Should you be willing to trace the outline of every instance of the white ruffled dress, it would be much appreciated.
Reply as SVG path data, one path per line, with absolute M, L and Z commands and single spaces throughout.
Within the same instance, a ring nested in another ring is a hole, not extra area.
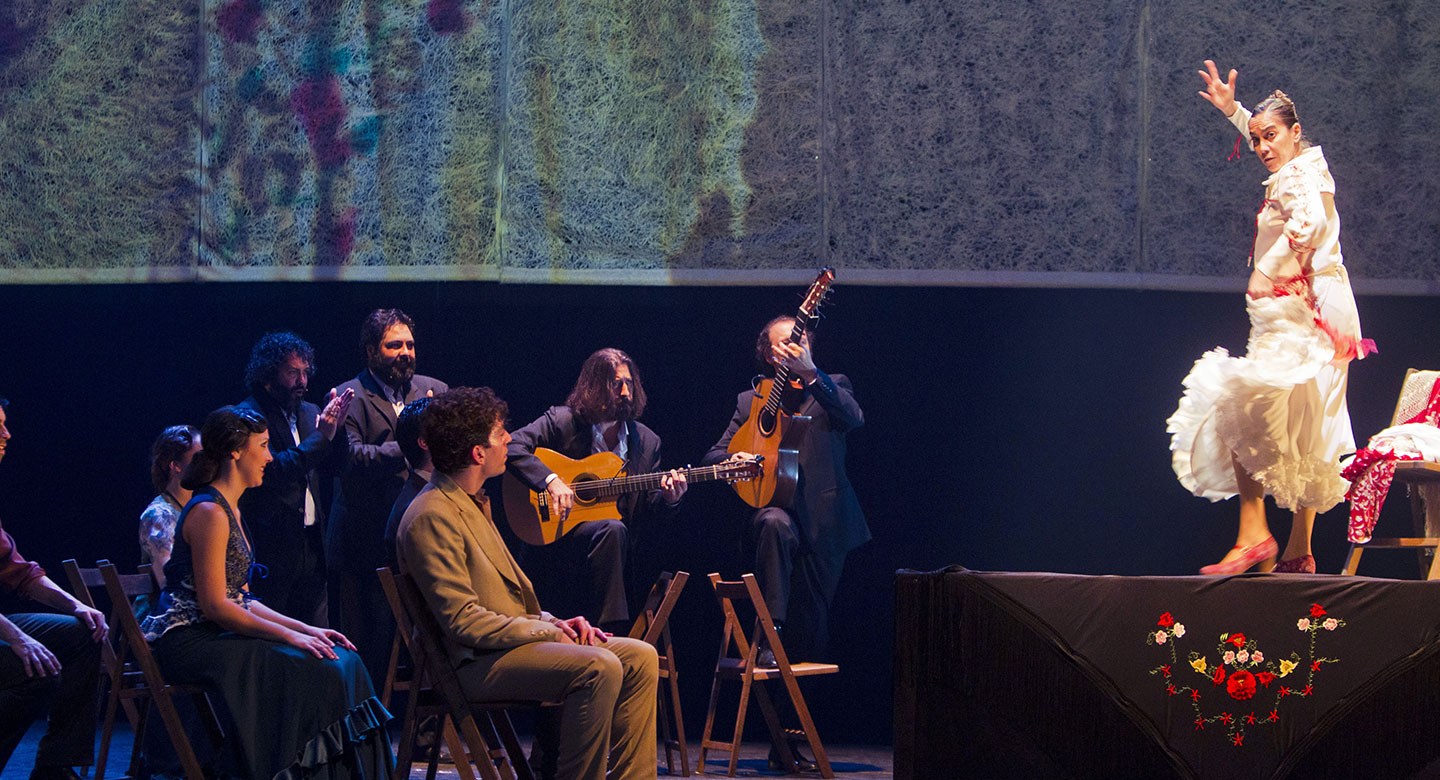
M 1238 494 L 1231 454 L 1282 508 L 1328 510 L 1343 500 L 1349 483 L 1340 476 L 1339 458 L 1356 450 L 1346 403 L 1348 364 L 1362 350 L 1359 318 L 1339 247 L 1340 224 L 1333 203 L 1334 183 L 1320 147 L 1307 148 L 1265 181 L 1266 199 L 1258 216 L 1254 252 L 1255 266 L 1276 282 L 1276 296 L 1245 301 L 1252 328 L 1244 356 L 1232 356 L 1222 347 L 1203 354 L 1183 381 L 1185 390 L 1176 412 L 1167 420 L 1174 469 L 1182 485 L 1196 495 L 1216 502 Z M 1278 277 L 1291 260 L 1298 260 L 1303 275 L 1290 279 Z M 1231 120 L 1246 135 L 1249 112 L 1241 108 Z

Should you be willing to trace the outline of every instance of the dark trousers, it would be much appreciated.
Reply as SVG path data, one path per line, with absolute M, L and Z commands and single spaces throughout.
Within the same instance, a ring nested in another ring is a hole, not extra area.
M 629 545 L 628 527 L 622 520 L 609 519 L 582 523 L 550 545 L 527 548 L 525 558 L 525 572 L 533 580 L 541 604 L 551 613 L 563 619 L 582 614 L 593 624 L 609 628 L 622 626 L 629 631 L 630 614 L 626 593 L 626 563 Z
M 803 540 L 799 524 L 791 511 L 769 506 L 752 514 L 747 542 L 747 558 L 753 559 L 757 581 L 774 622 L 785 625 L 781 639 L 790 661 L 812 660 L 823 652 L 828 642 L 828 613 L 836 591 L 844 562 L 844 556 L 832 557 L 810 550 Z
M 259 562 L 266 567 L 264 575 L 252 578 L 251 585 L 253 591 L 267 606 L 287 616 L 315 626 L 329 627 L 327 587 L 321 530 L 318 524 L 303 529 L 301 533 L 286 540 L 288 549 L 277 549 L 265 539 L 257 538 L 258 549 L 271 548 Z M 257 537 L 265 531 L 258 523 L 255 527 Z
M 0 641 L 0 770 L 5 765 L 35 718 L 50 704 L 50 714 L 47 730 L 37 750 L 36 766 L 90 766 L 93 762 L 94 738 L 97 713 L 97 688 L 100 665 L 100 647 L 77 617 L 54 614 L 7 614 L 8 619 L 28 635 L 48 648 L 60 662 L 62 670 L 58 677 L 27 677 L 23 663 L 7 642 Z
M 382 688 L 396 629 L 393 613 L 374 569 L 381 564 L 364 571 L 332 568 L 329 577 L 329 607 L 332 627 L 342 632 L 356 647 L 357 652 L 376 689 Z

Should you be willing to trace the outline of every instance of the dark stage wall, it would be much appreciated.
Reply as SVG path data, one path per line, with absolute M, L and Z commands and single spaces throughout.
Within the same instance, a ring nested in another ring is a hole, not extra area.
M 1216 558 L 1233 542 L 1235 508 L 1189 497 L 1170 473 L 1164 421 L 1174 408 L 1181 378 L 1198 354 L 1216 344 L 1242 351 L 1247 327 L 1240 292 L 1201 293 L 1107 290 L 846 287 L 843 267 L 837 296 L 818 332 L 817 359 L 822 368 L 851 376 L 868 421 L 851 436 L 850 471 L 876 538 L 852 555 L 836 606 L 831 657 L 843 666 L 840 678 L 808 683 L 825 739 L 881 743 L 889 738 L 893 571 L 961 563 L 973 569 L 1183 575 Z M 420 370 L 455 384 L 488 384 L 511 403 L 513 421 L 521 425 L 564 397 L 582 360 L 599 346 L 620 346 L 637 358 L 652 403 L 644 419 L 664 437 L 666 465 L 694 463 L 719 434 L 750 374 L 753 335 L 768 317 L 794 309 L 803 280 L 793 288 L 620 288 L 500 285 L 489 283 L 0 286 L 5 359 L 0 362 L 0 393 L 10 398 L 11 447 L 0 469 L 0 516 L 24 553 L 57 572 L 61 558 L 137 563 L 136 520 L 148 498 L 147 447 L 162 426 L 199 421 L 209 409 L 244 397 L 241 375 L 251 344 L 267 329 L 296 329 L 318 349 L 317 388 L 327 388 L 356 374 L 358 320 L 373 307 L 398 305 L 416 318 Z M 720 621 L 704 573 L 738 574 L 740 502 L 723 487 L 697 486 L 646 567 L 684 568 L 696 576 L 675 617 L 692 738 L 697 738 Z M 1360 442 L 1386 424 L 1406 367 L 1436 367 L 1440 319 L 1433 297 L 1362 297 L 1361 318 L 1382 351 L 1353 367 L 1349 401 Z M 1320 518 L 1316 553 L 1323 570 L 1339 570 L 1344 548 L 1343 506 Z M 1410 559 L 1378 554 L 1365 558 L 1368 574 L 1414 576 Z

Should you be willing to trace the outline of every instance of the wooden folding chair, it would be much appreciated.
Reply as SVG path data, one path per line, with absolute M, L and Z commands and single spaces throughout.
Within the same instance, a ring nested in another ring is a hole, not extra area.
M 1365 544 L 1351 544 L 1342 574 L 1355 575 L 1362 554 L 1368 549 L 1411 549 L 1418 552 L 1421 570 L 1430 581 L 1440 579 L 1440 526 L 1440 511 L 1433 510 L 1429 513 L 1437 516 L 1437 522 L 1429 521 L 1421 486 L 1440 484 L 1440 463 L 1421 461 L 1399 461 L 1395 463 L 1394 483 L 1406 484 L 1408 494 L 1415 536 L 1405 537 L 1373 538 Z M 1440 371 L 1424 371 L 1412 368 L 1407 371 L 1390 425 L 1397 425 L 1413 418 L 1425 410 L 1440 375 Z
M 707 751 L 714 749 L 728 750 L 730 754 L 727 775 L 735 776 L 748 705 L 752 694 L 758 700 L 776 750 L 792 774 L 798 773 L 795 756 L 763 681 L 777 678 L 782 680 L 801 725 L 798 735 L 805 738 L 825 779 L 833 778 L 833 771 L 797 682 L 798 677 L 837 673 L 839 665 L 816 663 L 790 663 L 754 575 L 745 573 L 739 582 L 723 581 L 717 572 L 709 576 L 726 619 L 701 744 L 699 767 L 704 772 Z M 741 685 L 739 704 L 732 736 L 728 742 L 711 739 L 721 684 L 726 681 L 739 681 Z M 778 668 L 757 668 L 756 659 L 762 638 L 774 653 Z M 752 629 L 748 636 L 738 615 L 736 604 L 747 604 L 754 615 Z
M 675 775 L 674 753 L 678 750 L 681 767 L 681 776 L 690 776 L 687 745 L 679 693 L 678 674 L 668 622 L 676 602 L 688 579 L 688 572 L 675 572 L 662 572 L 648 594 L 646 600 L 629 633 L 630 638 L 641 639 L 655 647 L 659 656 L 659 676 L 662 681 L 668 681 L 668 686 L 661 687 L 658 702 L 658 718 L 662 741 L 665 747 L 667 772 Z
M 466 699 L 444 649 L 442 630 L 412 578 L 381 566 L 376 572 L 395 612 L 398 634 L 404 638 L 415 670 L 409 682 L 411 702 L 407 705 L 395 776 L 396 780 L 408 777 L 416 732 L 420 718 L 433 714 L 441 719 L 442 733 L 462 777 L 470 779 L 469 764 L 473 763 L 484 780 L 535 780 L 506 709 L 518 706 L 538 706 L 544 702 L 471 702 Z M 427 780 L 434 780 L 438 753 L 436 749 L 427 771 Z
M 413 760 L 420 721 L 429 716 L 437 716 L 441 740 L 450 750 L 458 775 L 464 780 L 475 780 L 465 748 L 445 708 L 433 690 L 426 686 L 413 649 L 413 626 L 400 600 L 393 573 L 388 567 L 380 567 L 376 572 L 396 621 L 397 630 L 392 650 L 382 702 L 387 706 L 390 695 L 397 690 L 408 693 L 400 741 L 397 747 L 397 759 L 394 780 L 408 779 Z M 439 745 L 433 747 L 426 778 L 433 778 L 438 763 Z M 402 651 L 410 660 L 409 665 L 403 662 Z
M 82 603 L 94 609 L 100 609 L 91 592 L 92 588 L 103 590 L 104 582 L 97 568 L 81 568 L 75 559 L 67 559 L 62 562 L 69 582 L 71 593 Z M 111 640 L 103 644 L 101 649 L 102 671 L 102 685 L 116 673 L 117 661 L 113 643 L 118 632 L 112 632 Z M 108 724 L 102 734 L 102 741 L 97 763 L 98 769 L 97 778 L 102 778 L 107 756 L 112 724 Z M 124 699 L 121 703 L 133 734 L 141 728 L 138 711 L 133 700 Z M 135 764 L 138 754 L 133 749 L 130 774 L 134 775 L 137 769 Z M 147 577 L 151 576 L 148 565 L 141 567 L 141 574 Z M 114 616 L 110 615 L 106 622 L 112 627 L 116 625 Z M 111 605 L 113 609 L 120 605 Z
M 112 633 L 118 631 L 114 649 L 114 664 L 109 670 L 110 689 L 105 712 L 101 749 L 96 768 L 96 779 L 103 778 L 105 762 L 118 703 L 144 699 L 148 706 L 138 710 L 131 759 L 131 775 L 136 775 L 138 758 L 144 746 L 148 708 L 153 705 L 158 711 L 188 780 L 204 780 L 204 774 L 174 704 L 175 695 L 190 695 L 213 744 L 220 744 L 224 737 L 219 721 L 204 689 L 198 686 L 166 683 L 131 608 L 132 600 L 136 596 L 155 593 L 155 582 L 148 566 L 142 566 L 140 575 L 121 575 L 107 559 L 97 562 L 98 573 L 112 607 L 109 623 Z M 88 571 L 77 566 L 75 575 L 85 582 L 89 581 Z M 68 572 L 73 560 L 66 562 Z

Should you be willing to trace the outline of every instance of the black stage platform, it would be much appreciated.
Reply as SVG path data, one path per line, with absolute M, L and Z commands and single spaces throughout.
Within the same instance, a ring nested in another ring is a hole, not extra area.
M 1253 574 L 1230 577 L 1128 577 L 976 572 L 956 567 L 932 573 L 899 572 L 896 583 L 895 702 L 895 776 L 907 780 L 974 778 L 1268 778 L 1431 778 L 1440 772 L 1440 583 L 1327 576 Z

